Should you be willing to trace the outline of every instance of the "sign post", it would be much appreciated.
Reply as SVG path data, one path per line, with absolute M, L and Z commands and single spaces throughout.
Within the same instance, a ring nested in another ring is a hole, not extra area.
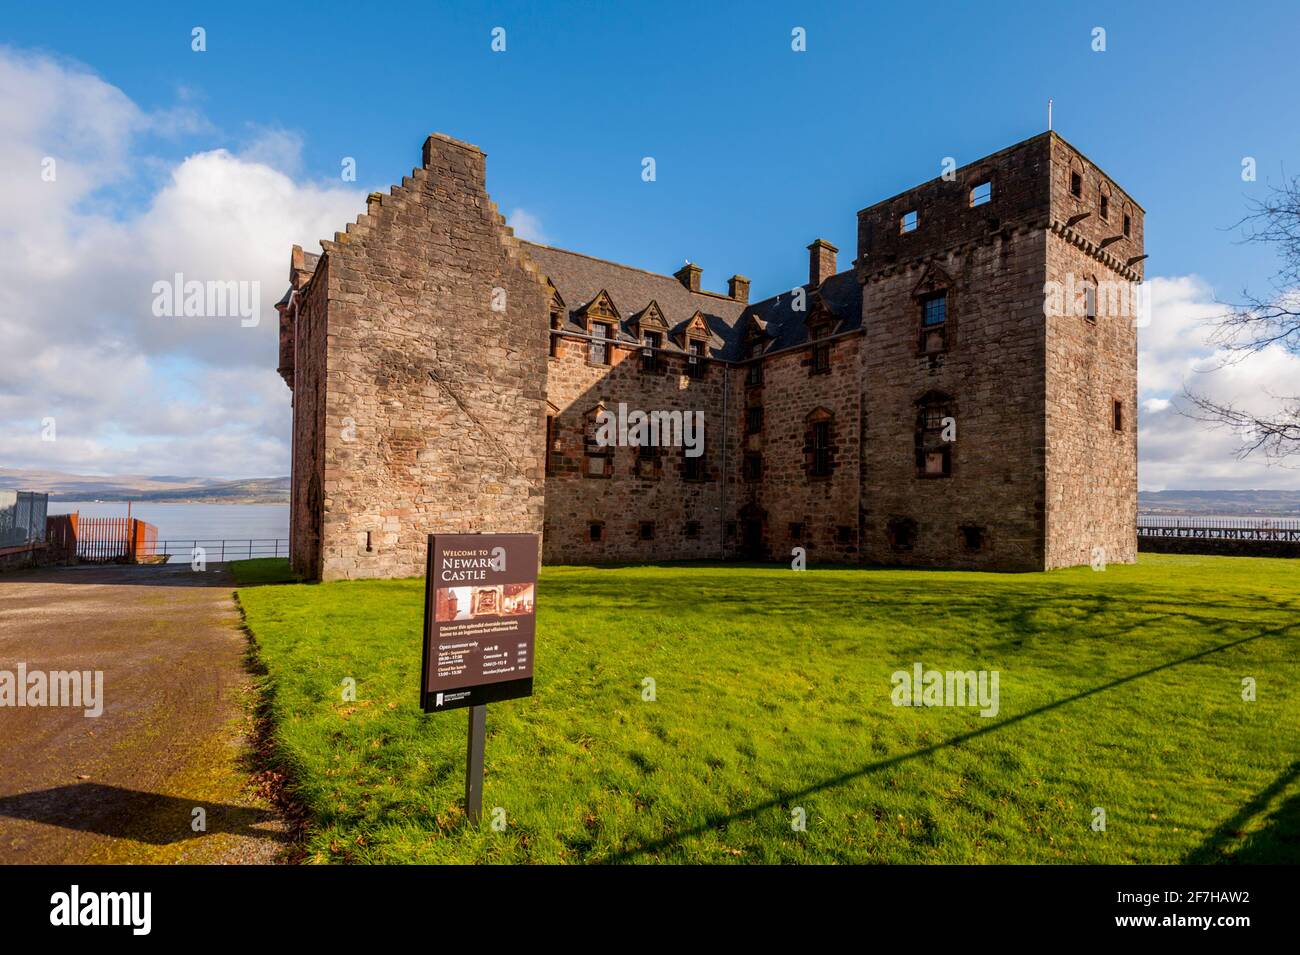
M 469 707 L 466 782 L 466 814 L 471 823 L 477 823 L 481 815 L 487 703 L 532 695 L 538 539 L 534 534 L 461 535 L 429 534 L 428 542 L 420 705 L 426 713 Z

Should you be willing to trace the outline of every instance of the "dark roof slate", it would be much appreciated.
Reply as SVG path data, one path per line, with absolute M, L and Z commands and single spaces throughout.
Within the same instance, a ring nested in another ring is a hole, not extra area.
M 830 314 L 837 320 L 832 329 L 832 335 L 855 330 L 861 327 L 862 315 L 862 289 L 852 269 L 830 276 L 818 288 L 808 285 L 803 286 L 805 310 L 796 312 L 793 307 L 795 298 L 792 290 L 751 305 L 744 311 L 738 331 L 743 335 L 751 318 L 759 321 L 770 340 L 766 352 L 795 346 L 808 341 L 807 318 L 815 313 L 819 299 Z
M 586 329 L 574 322 L 573 316 L 605 290 L 623 317 L 617 333 L 619 340 L 634 342 L 639 340 L 633 333 L 634 319 L 654 300 L 658 305 L 671 332 L 663 346 L 670 350 L 681 350 L 680 333 L 698 310 L 702 314 L 711 332 L 710 351 L 714 357 L 731 358 L 738 353 L 739 343 L 738 319 L 746 306 L 729 298 L 709 293 L 690 292 L 675 277 L 658 274 L 569 251 L 522 241 L 523 249 L 555 286 L 566 306 L 565 330 L 582 334 Z

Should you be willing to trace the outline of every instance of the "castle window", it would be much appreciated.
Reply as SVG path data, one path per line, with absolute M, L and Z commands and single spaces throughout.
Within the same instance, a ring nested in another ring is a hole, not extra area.
M 638 529 L 638 536 L 640 540 L 645 541 L 654 540 L 655 524 L 653 521 L 640 521 Z
M 692 339 L 688 344 L 688 353 L 687 362 L 688 374 L 693 378 L 703 378 L 706 368 L 706 364 L 704 352 L 704 342 Z
M 919 217 L 917 211 L 910 211 L 903 214 L 900 219 L 900 234 L 906 234 L 915 231 L 919 225 Z
M 733 520 L 725 522 L 724 527 L 724 542 L 734 542 L 737 534 L 737 522 Z
M 986 538 L 986 531 L 983 526 L 964 525 L 959 528 L 963 550 L 970 553 L 979 552 L 984 549 Z
M 1085 318 L 1090 322 L 1095 323 L 1097 319 L 1097 289 L 1095 284 L 1090 282 L 1084 286 L 1084 304 Z
M 951 444 L 947 439 L 948 419 L 954 418 L 951 403 L 947 396 L 936 392 L 930 392 L 919 401 L 915 439 L 915 461 L 917 476 L 921 478 L 942 478 L 951 476 Z
M 814 324 L 810 329 L 810 335 L 813 340 L 812 357 L 810 372 L 814 374 L 830 372 L 831 342 L 824 340 L 829 336 L 831 325 L 825 321 Z
M 636 476 L 644 479 L 654 479 L 659 477 L 659 453 L 657 447 L 647 444 L 637 446 L 635 464 Z
M 1108 220 L 1109 216 L 1109 199 L 1107 195 L 1103 193 L 1100 197 L 1099 206 L 1099 214 L 1101 219 Z
M 1127 213 L 1123 217 L 1123 234 L 1126 238 L 1130 236 L 1131 228 L 1131 218 Z
M 917 522 L 910 518 L 892 518 L 887 525 L 887 534 L 890 547 L 895 551 L 910 551 L 915 544 L 917 533 Z
M 921 307 L 922 311 L 920 348 L 923 353 L 932 353 L 944 350 L 946 345 L 947 299 L 946 293 L 941 292 L 922 299 Z
M 848 545 L 853 543 L 853 527 L 846 525 L 839 525 L 836 530 L 836 543 L 840 545 Z
M 969 203 L 971 207 L 976 207 L 987 203 L 991 201 L 991 181 L 985 181 L 975 185 L 971 190 Z
M 761 433 L 763 425 L 763 408 L 760 406 L 752 406 L 747 409 L 746 416 L 746 434 L 751 435 Z
M 660 363 L 659 350 L 662 346 L 662 334 L 657 332 L 646 332 L 643 337 L 644 341 L 641 358 L 641 367 L 644 372 L 657 373 L 660 369 Z
M 761 358 L 764 347 L 762 342 L 754 342 L 749 347 L 749 356 L 752 362 L 747 369 L 746 382 L 747 386 L 757 386 L 762 384 L 763 378 L 763 371 Z
M 560 314 L 556 312 L 552 312 L 550 322 L 551 333 L 549 337 L 549 353 L 550 357 L 558 357 L 560 346 L 560 336 L 558 332 L 561 326 L 561 318 Z
M 558 449 L 558 441 L 556 437 L 556 432 L 555 417 L 549 414 L 546 419 L 546 441 L 545 474 L 554 474 L 553 452 Z
M 693 457 L 684 455 L 682 461 L 682 467 L 681 472 L 683 480 L 692 481 L 704 480 L 704 470 L 703 465 L 704 459 L 703 455 Z
M 1113 430 L 1120 432 L 1124 430 L 1123 413 L 1123 401 L 1116 399 L 1113 400 L 1112 417 Z
M 807 426 L 804 450 L 806 475 L 813 478 L 823 478 L 831 475 L 834 464 L 834 449 L 832 443 L 832 432 L 833 414 L 824 408 L 818 408 L 809 414 L 806 419 Z
M 584 437 L 584 476 L 592 478 L 608 478 L 613 476 L 613 447 L 601 444 L 598 438 L 599 431 L 598 408 L 587 415 Z
M 596 322 L 591 325 L 592 339 L 589 343 L 589 360 L 591 364 L 605 365 L 609 364 L 609 346 L 607 341 L 611 336 L 612 327 L 604 323 Z
M 830 421 L 817 421 L 812 425 L 812 462 L 810 474 L 816 477 L 822 477 L 829 476 L 831 472 L 830 444 Z
M 752 482 L 761 480 L 762 474 L 762 459 L 759 454 L 744 454 L 742 469 L 744 480 Z
M 686 521 L 684 528 L 684 536 L 688 539 L 694 540 L 699 538 L 702 524 L 698 521 Z
M 789 536 L 792 541 L 799 542 L 803 540 L 804 536 L 805 527 L 802 522 L 793 522 L 789 524 Z
M 1082 198 L 1082 178 L 1079 172 L 1075 171 L 1071 171 L 1070 176 L 1070 191 L 1073 196 L 1077 198 Z
M 598 543 L 603 541 L 604 537 L 604 522 L 594 521 L 588 523 L 588 541 L 592 543 Z

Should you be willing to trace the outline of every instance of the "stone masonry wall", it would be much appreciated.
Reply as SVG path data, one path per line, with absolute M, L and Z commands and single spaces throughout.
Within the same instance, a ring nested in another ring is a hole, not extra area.
M 831 346 L 830 372 L 811 374 L 811 349 L 794 348 L 764 359 L 762 386 L 743 389 L 744 398 L 732 418 L 740 446 L 733 469 L 738 476 L 735 509 L 741 521 L 738 546 L 743 547 L 745 517 L 739 513 L 747 504 L 763 517 L 763 555 L 789 563 L 793 547 L 804 547 L 808 562 L 855 562 L 859 560 L 860 437 L 859 334 L 838 337 Z M 812 476 L 808 468 L 810 417 L 820 410 L 831 413 L 831 475 Z M 762 463 L 761 481 L 744 479 L 744 453 L 760 454 Z M 753 405 L 763 408 L 761 431 L 747 435 L 747 409 Z M 744 379 L 744 367 L 737 369 L 738 378 Z
M 329 262 L 322 259 L 312 283 L 299 303 L 294 323 L 294 341 L 293 446 L 290 542 L 291 563 L 295 572 L 308 579 L 317 579 L 321 576 L 325 443 L 324 421 L 327 356 L 327 292 L 329 284 Z
M 547 311 L 544 281 L 523 255 L 486 193 L 484 155 L 476 148 L 435 134 L 425 144 L 423 165 L 385 196 L 372 196 L 367 213 L 332 242 L 322 243 L 328 263 L 328 365 L 325 394 L 322 578 L 420 576 L 424 570 L 428 532 L 542 532 Z
M 713 363 L 699 380 L 687 376 L 684 357 L 670 352 L 661 354 L 662 372 L 642 371 L 640 349 L 610 344 L 609 366 L 588 363 L 588 341 L 577 336 L 560 338 L 548 375 L 549 415 L 553 416 L 553 440 L 559 447 L 550 451 L 550 472 L 546 481 L 546 524 L 544 560 L 554 563 L 578 563 L 715 558 L 722 557 L 721 442 L 724 367 Z M 683 478 L 684 447 L 660 447 L 657 462 L 638 472 L 635 447 L 613 447 L 613 473 L 607 477 L 588 477 L 586 455 L 588 421 L 601 402 L 612 415 L 624 401 L 628 410 L 704 412 L 703 478 L 695 481 Z M 653 522 L 653 537 L 642 539 L 641 523 Z M 600 540 L 592 540 L 591 524 L 602 525 Z
M 1046 363 L 1046 478 L 1047 524 L 1045 565 L 1049 568 L 1091 563 L 1096 557 L 1108 562 L 1131 563 L 1136 559 L 1137 459 L 1137 316 L 1132 313 L 1128 284 L 1141 278 L 1141 263 L 1129 261 L 1142 254 L 1142 211 L 1099 170 L 1061 140 L 1053 140 L 1053 227 L 1046 237 L 1047 279 L 1062 290 L 1060 306 L 1048 305 Z M 1083 286 L 1095 287 L 1095 321 L 1087 318 Z M 1109 195 L 1106 220 L 1100 214 L 1100 195 Z M 1071 191 L 1071 171 L 1077 174 L 1080 196 Z M 1115 401 L 1120 403 L 1120 429 L 1115 428 Z M 1129 217 L 1129 236 L 1123 234 L 1124 215 Z

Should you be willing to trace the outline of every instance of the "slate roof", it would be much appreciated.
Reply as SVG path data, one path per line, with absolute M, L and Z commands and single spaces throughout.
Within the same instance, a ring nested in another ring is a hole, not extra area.
M 739 354 L 740 340 L 739 318 L 746 305 L 713 293 L 695 293 L 688 290 L 675 277 L 658 274 L 569 251 L 527 242 L 520 242 L 526 253 L 555 286 L 565 304 L 566 316 L 564 330 L 584 335 L 587 330 L 574 321 L 574 314 L 605 290 L 623 318 L 615 337 L 634 344 L 640 340 L 633 332 L 634 318 L 653 301 L 657 303 L 669 327 L 670 334 L 664 344 L 666 350 L 682 351 L 678 336 L 697 310 L 703 315 L 712 335 L 710 350 L 711 356 L 727 359 Z
M 806 319 L 814 313 L 819 297 L 825 308 L 838 321 L 832 328 L 832 335 L 859 329 L 862 322 L 862 290 L 853 270 L 849 269 L 827 278 L 818 289 L 805 284 L 805 311 L 795 312 L 793 306 L 795 297 L 792 290 L 762 301 L 751 304 L 744 312 L 738 330 L 743 335 L 751 316 L 764 322 L 769 341 L 766 352 L 791 347 L 808 341 Z

